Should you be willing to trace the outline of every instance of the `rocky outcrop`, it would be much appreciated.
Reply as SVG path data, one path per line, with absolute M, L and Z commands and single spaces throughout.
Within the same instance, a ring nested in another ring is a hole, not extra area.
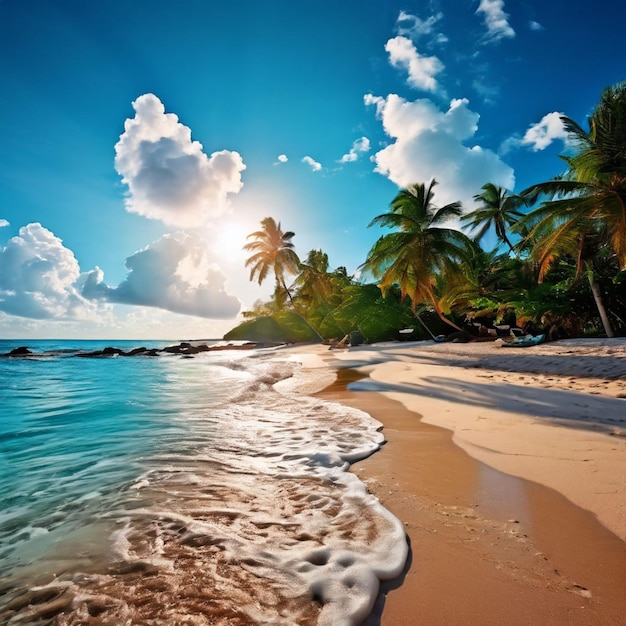
M 8 353 L 5 355 L 10 357 L 21 356 L 25 356 L 33 354 L 31 350 L 27 347 L 26 346 L 22 346 L 12 350 Z
M 104 358 L 127 357 L 154 357 L 166 355 L 179 355 L 185 357 L 191 357 L 202 352 L 233 350 L 249 350 L 278 344 L 272 344 L 253 342 L 248 342 L 241 344 L 229 344 L 209 346 L 205 343 L 198 343 L 182 342 L 176 345 L 168 346 L 160 349 L 140 347 L 127 351 L 111 346 L 100 350 L 85 352 L 76 351 L 73 356 L 84 358 Z M 35 357 L 52 356 L 58 353 L 34 353 L 27 346 L 22 346 L 0 356 L 11 357 L 22 357 L 31 356 Z

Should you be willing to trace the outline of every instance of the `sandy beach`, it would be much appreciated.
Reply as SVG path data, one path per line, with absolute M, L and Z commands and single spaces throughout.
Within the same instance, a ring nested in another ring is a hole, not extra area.
M 338 381 L 320 395 L 364 410 L 383 423 L 386 445 L 378 452 L 352 468 L 384 505 L 404 522 L 412 553 L 403 577 L 386 586 L 372 622 L 390 626 L 418 624 L 500 625 L 551 624 L 626 624 L 626 339 L 560 341 L 522 349 L 498 348 L 493 342 L 461 344 L 389 343 L 331 351 L 321 346 L 298 348 L 296 356 L 306 368 L 334 368 Z

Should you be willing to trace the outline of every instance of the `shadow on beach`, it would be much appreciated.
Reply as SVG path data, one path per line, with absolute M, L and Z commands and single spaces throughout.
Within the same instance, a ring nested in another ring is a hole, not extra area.
M 625 413 L 626 405 L 623 399 L 611 398 L 586 395 L 573 391 L 548 388 L 513 386 L 506 383 L 481 383 L 462 381 L 454 378 L 433 376 L 421 379 L 420 383 L 407 382 L 399 384 L 391 384 L 367 379 L 351 385 L 350 389 L 354 391 L 360 390 L 408 394 L 446 401 L 465 406 L 469 405 L 511 413 L 520 414 L 539 419 L 549 418 L 552 422 L 568 427 L 617 434 L 614 428 L 626 425 Z

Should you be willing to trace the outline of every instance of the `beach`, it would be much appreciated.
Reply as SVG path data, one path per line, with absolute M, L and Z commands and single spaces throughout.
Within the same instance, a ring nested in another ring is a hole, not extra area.
M 352 468 L 384 505 L 404 523 L 412 550 L 404 575 L 384 588 L 377 610 L 381 624 L 626 624 L 626 541 L 626 340 L 564 340 L 524 349 L 501 349 L 491 342 L 462 344 L 392 343 L 329 351 L 316 345 L 299 355 L 305 367 L 332 367 L 338 372 L 337 382 L 321 393 L 322 397 L 360 408 L 383 423 L 386 446 Z
M 32 343 L 33 354 L 0 360 L 0 376 L 5 382 L 2 466 L 3 473 L 16 479 L 0 483 L 0 596 L 0 623 L 68 626 L 131 623 L 178 624 L 326 624 L 330 626 L 493 625 L 621 625 L 626 614 L 625 432 L 626 340 L 559 341 L 524 349 L 499 349 L 492 343 L 391 342 L 332 350 L 322 344 L 207 351 L 188 359 L 165 351 L 166 356 L 76 358 L 70 350 L 100 353 L 103 343 Z

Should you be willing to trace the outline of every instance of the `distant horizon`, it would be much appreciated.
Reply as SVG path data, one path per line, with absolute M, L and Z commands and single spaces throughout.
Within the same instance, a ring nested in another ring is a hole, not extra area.
M 0 338 L 0 342 L 26 342 L 30 341 L 37 342 L 56 341 L 101 342 L 140 342 L 144 341 L 151 342 L 216 342 L 229 341 L 222 338 L 169 338 L 162 339 L 136 338 L 113 338 L 109 337 L 93 338 L 57 337 L 36 338 L 34 337 L 27 338 L 22 337 L 18 338 Z M 232 340 L 236 343 L 238 341 Z
M 474 197 L 488 181 L 516 192 L 560 174 L 564 166 L 558 157 L 572 149 L 559 117 L 568 116 L 586 128 L 586 119 L 604 88 L 626 79 L 623 64 L 614 49 L 626 14 L 622 1 L 607 0 L 589 28 L 586 3 L 575 0 L 564 13 L 556 3 L 473 0 L 461 7 L 453 0 L 371 3 L 323 0 L 309 6 L 282 0 L 261 4 L 248 0 L 239 3 L 151 0 L 86 5 L 82 0 L 0 2 L 0 68 L 7 97 L 0 102 L 0 331 L 7 336 L 76 338 L 223 335 L 244 320 L 242 313 L 272 296 L 274 278 L 250 283 L 243 245 L 265 216 L 296 233 L 293 242 L 301 259 L 317 248 L 328 254 L 331 269 L 341 266 L 355 276 L 382 230 L 367 225 L 386 210 L 399 188 L 436 179 L 435 204 L 462 201 L 466 213 L 475 207 Z M 490 232 L 484 245 L 495 246 L 496 236 Z M 570 41 L 585 41 L 585 46 L 567 46 Z

